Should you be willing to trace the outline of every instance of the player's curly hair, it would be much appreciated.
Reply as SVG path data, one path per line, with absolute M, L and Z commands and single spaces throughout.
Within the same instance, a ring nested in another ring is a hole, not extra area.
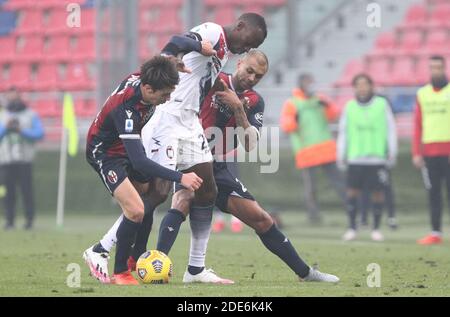
M 141 67 L 141 83 L 150 85 L 154 90 L 160 90 L 166 88 L 173 87 L 178 84 L 179 80 L 179 75 L 175 64 L 170 60 L 166 57 L 162 56 L 155 56 L 149 60 L 144 63 Z

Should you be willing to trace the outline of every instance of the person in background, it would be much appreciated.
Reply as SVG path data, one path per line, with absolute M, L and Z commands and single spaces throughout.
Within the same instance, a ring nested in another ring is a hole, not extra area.
M 296 167 L 301 170 L 301 176 L 303 181 L 306 206 L 308 211 L 308 216 L 311 223 L 319 223 L 321 218 L 317 201 L 315 171 L 320 166 L 325 172 L 330 182 L 345 205 L 345 186 L 341 174 L 336 167 L 336 143 L 329 128 L 329 122 L 337 119 L 338 113 L 336 106 L 324 97 L 316 94 L 314 87 L 314 79 L 312 74 L 300 74 L 299 81 L 299 88 L 294 89 L 292 98 L 286 101 L 282 109 L 280 126 L 282 130 L 290 135 L 292 147 L 295 157 Z
M 387 99 L 374 93 L 373 80 L 366 74 L 357 74 L 352 81 L 356 97 L 347 103 L 339 121 L 339 130 L 337 146 L 338 152 L 338 166 L 343 170 L 347 170 L 347 209 L 349 220 L 349 227 L 343 236 L 344 241 L 354 240 L 356 236 L 356 218 L 361 191 L 366 188 L 371 192 L 374 220 L 371 238 L 375 241 L 381 241 L 385 238 L 379 230 L 384 202 L 384 189 L 390 181 L 389 177 L 388 168 L 394 166 L 397 154 L 397 139 L 395 122 L 391 108 Z
M 445 59 L 441 56 L 437 55 L 431 57 L 429 61 L 429 67 L 431 75 L 431 82 L 417 91 L 417 103 L 414 114 L 414 129 L 412 145 L 412 161 L 415 167 L 421 170 L 427 192 L 428 192 L 429 208 L 432 232 L 417 241 L 418 244 L 427 245 L 440 244 L 442 241 L 442 210 L 443 206 L 442 199 L 442 183 L 446 183 L 447 198 L 450 206 L 450 87 L 446 73 L 446 66 Z
M 0 113 L 0 164 L 4 172 L 4 178 L 6 189 L 5 203 L 6 217 L 5 230 L 15 228 L 16 200 L 16 188 L 19 187 L 22 193 L 25 211 L 25 223 L 24 228 L 28 230 L 32 228 L 35 212 L 35 205 L 33 192 L 32 165 L 35 154 L 35 143 L 44 137 L 44 133 L 41 121 L 37 114 L 26 106 L 17 89 L 11 88 L 7 95 L 7 106 L 5 110 Z

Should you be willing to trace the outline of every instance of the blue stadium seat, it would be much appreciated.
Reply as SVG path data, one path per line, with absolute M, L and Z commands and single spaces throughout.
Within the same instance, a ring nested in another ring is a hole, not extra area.
M 0 12 L 0 36 L 8 35 L 10 33 L 15 29 L 16 25 L 17 16 L 16 12 L 8 11 L 4 11 Z

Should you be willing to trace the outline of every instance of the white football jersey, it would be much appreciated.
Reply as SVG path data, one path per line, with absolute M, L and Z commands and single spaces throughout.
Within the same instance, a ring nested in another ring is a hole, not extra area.
M 175 115 L 180 115 L 180 110 L 192 110 L 198 113 L 201 105 L 211 87 L 228 60 L 230 53 L 226 41 L 226 37 L 223 28 L 218 24 L 207 22 L 191 29 L 191 32 L 196 36 L 199 41 L 209 40 L 218 54 L 208 57 L 196 52 L 191 52 L 183 56 L 183 61 L 186 67 L 193 71 L 189 74 L 185 73 L 179 73 L 180 77 L 179 83 L 174 91 L 171 95 L 171 99 L 165 104 L 158 107 L 160 110 L 169 112 Z

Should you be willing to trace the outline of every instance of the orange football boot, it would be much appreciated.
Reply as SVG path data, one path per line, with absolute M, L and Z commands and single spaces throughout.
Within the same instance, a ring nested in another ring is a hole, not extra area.
M 139 283 L 133 276 L 129 270 L 122 273 L 116 274 L 114 274 L 112 279 L 111 280 L 112 283 L 118 285 L 139 285 Z
M 442 243 L 442 239 L 440 236 L 431 234 L 428 234 L 428 235 L 418 240 L 417 241 L 418 244 L 423 245 L 429 245 L 440 244 Z

